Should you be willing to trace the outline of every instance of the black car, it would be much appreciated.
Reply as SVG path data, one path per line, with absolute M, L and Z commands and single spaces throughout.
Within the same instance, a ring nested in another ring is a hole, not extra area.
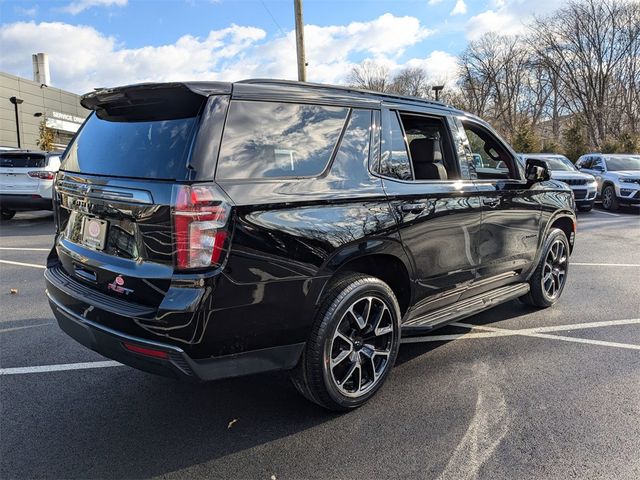
M 80 343 L 108 357 L 149 372 L 202 381 L 281 369 L 291 370 L 293 382 L 303 395 L 328 409 L 343 410 L 361 405 L 379 390 L 395 360 L 402 337 L 420 334 L 514 298 L 542 308 L 555 304 L 564 289 L 576 226 L 572 193 L 564 183 L 553 181 L 544 162 L 532 160 L 522 170 L 511 148 L 483 121 L 440 103 L 338 87 L 269 80 L 235 82 L 143 84 L 95 91 L 82 97 L 82 104 L 93 111 L 66 151 L 56 181 L 55 208 L 57 232 L 45 274 L 50 304 L 61 328 Z M 476 172 L 472 154 L 505 168 Z

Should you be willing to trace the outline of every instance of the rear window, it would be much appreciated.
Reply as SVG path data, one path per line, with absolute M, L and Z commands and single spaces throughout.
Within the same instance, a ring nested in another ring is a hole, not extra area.
M 229 108 L 228 118 L 225 127 L 217 169 L 216 179 L 254 179 L 280 177 L 302 177 L 318 175 L 324 170 L 330 159 L 341 132 L 348 113 L 348 108 L 328 106 L 250 101 L 232 101 Z
M 197 117 L 143 121 L 116 121 L 101 119 L 94 113 L 88 119 L 67 151 L 62 163 L 61 169 L 66 171 L 102 175 L 160 179 L 184 179 L 186 174 L 188 155 L 197 123 Z
M 43 154 L 23 153 L 2 153 L 0 156 L 0 167 L 13 168 L 43 168 L 46 164 L 46 158 Z

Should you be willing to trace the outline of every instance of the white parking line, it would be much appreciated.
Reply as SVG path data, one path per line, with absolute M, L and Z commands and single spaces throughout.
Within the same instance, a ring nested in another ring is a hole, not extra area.
M 50 248 L 36 248 L 16 247 L 0 247 L 0 250 L 7 250 L 28 251 L 45 251 L 47 252 L 51 250 Z
M 45 269 L 47 267 L 43 265 L 42 265 L 27 263 L 13 261 L 5 260 L 0 260 L 0 263 L 8 264 L 13 265 L 30 267 L 37 268 Z
M 612 216 L 619 217 L 620 215 L 621 214 L 617 214 L 600 210 L 594 210 L 596 209 L 592 210 L 593 213 L 597 213 L 604 214 Z
M 0 333 L 4 333 L 9 332 L 26 329 L 43 326 L 50 325 L 54 323 L 55 322 L 49 322 L 45 323 L 34 325 L 21 326 L 17 327 L 13 327 L 2 329 L 0 329 Z
M 487 330 L 484 332 L 474 332 L 458 334 L 440 335 L 434 335 L 418 337 L 407 337 L 402 339 L 402 343 L 412 343 L 435 342 L 501 337 L 518 335 L 523 336 L 534 336 L 542 338 L 553 338 L 563 340 L 574 337 L 565 337 L 553 335 L 545 335 L 545 332 L 565 331 L 603 327 L 636 324 L 640 324 L 640 318 L 630 319 L 595 322 L 590 322 L 575 324 L 569 324 L 516 330 L 491 327 L 460 322 L 455 322 L 450 325 L 466 328 L 481 330 Z M 575 339 L 576 342 L 585 343 L 592 343 L 597 342 L 598 345 L 616 346 L 622 348 L 640 349 L 640 346 L 625 344 L 614 344 L 614 342 L 605 342 L 595 341 L 582 342 L 582 339 Z
M 124 365 L 114 361 L 98 361 L 96 362 L 90 362 L 67 364 L 50 365 L 26 367 L 0 368 L 0 376 L 5 375 L 14 375 L 36 373 L 55 372 L 59 371 L 91 369 L 98 368 L 119 367 Z
M 640 264 L 630 264 L 624 263 L 620 264 L 608 263 L 594 263 L 574 262 L 570 262 L 570 266 L 592 266 L 615 267 L 640 267 Z
M 627 319 L 629 320 L 615 321 L 591 322 L 588 324 L 576 324 L 560 326 L 513 330 L 509 329 L 490 327 L 482 325 L 476 325 L 459 322 L 452 323 L 451 325 L 474 329 L 484 330 L 494 333 L 499 333 L 502 337 L 507 331 L 513 335 L 559 340 L 563 341 L 613 347 L 636 350 L 640 350 L 640 345 L 579 338 L 540 333 L 546 331 L 560 331 L 573 330 L 583 328 L 591 328 L 611 326 L 621 324 L 640 324 L 640 319 Z M 582 328 L 581 325 L 589 325 Z

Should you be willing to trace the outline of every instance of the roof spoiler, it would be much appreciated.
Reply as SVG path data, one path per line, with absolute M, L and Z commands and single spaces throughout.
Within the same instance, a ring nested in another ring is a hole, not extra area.
M 176 82 L 174 83 L 148 83 L 109 88 L 101 88 L 82 96 L 80 102 L 83 107 L 95 111 L 99 118 L 112 121 L 137 121 L 185 118 L 197 115 L 209 95 L 231 94 L 231 84 L 222 82 Z

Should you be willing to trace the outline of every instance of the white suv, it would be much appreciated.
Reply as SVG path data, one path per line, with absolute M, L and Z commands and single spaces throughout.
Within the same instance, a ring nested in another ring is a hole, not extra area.
M 592 153 L 581 156 L 575 165 L 583 172 L 594 175 L 598 184 L 598 194 L 601 199 L 603 207 L 608 210 L 617 210 L 621 204 L 632 205 L 640 205 L 640 154 L 609 154 Z
M 37 210 L 52 210 L 52 189 L 55 176 L 60 166 L 60 153 L 54 153 L 24 150 L 14 150 L 10 151 L 0 151 L 0 219 L 9 220 L 15 215 L 16 211 Z
M 538 159 L 546 162 L 551 173 L 551 178 L 566 183 L 571 188 L 574 193 L 575 201 L 577 209 L 581 211 L 590 211 L 593 207 L 596 198 L 597 188 L 596 180 L 593 175 L 581 172 L 576 167 L 565 155 L 545 153 L 529 153 L 527 154 L 519 154 L 519 160 L 524 168 L 527 159 Z

